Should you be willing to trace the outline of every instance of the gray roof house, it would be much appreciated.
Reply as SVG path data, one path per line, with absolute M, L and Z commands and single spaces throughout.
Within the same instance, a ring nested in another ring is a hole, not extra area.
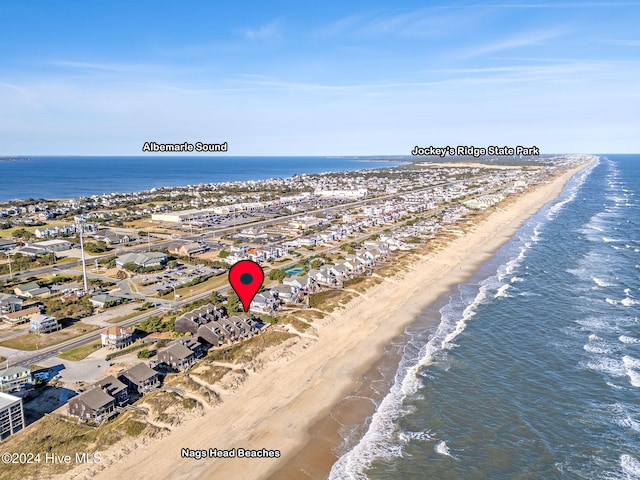
M 14 295 L 4 293 L 0 292 L 0 315 L 6 314 L 14 312 L 21 310 L 23 301 L 21 299 Z
M 222 309 L 211 304 L 208 304 L 188 312 L 176 319 L 174 326 L 174 330 L 179 333 L 185 333 L 189 332 L 193 335 L 196 335 L 200 326 L 221 318 L 225 315 Z
M 160 384 L 158 373 L 145 364 L 143 363 L 139 363 L 118 374 L 118 379 L 127 385 L 130 391 L 141 395 L 153 389 L 157 388 Z
M 198 355 L 197 352 L 201 351 L 201 344 L 193 339 L 181 339 L 169 344 L 165 349 L 158 351 L 158 362 L 168 365 L 172 368 L 179 370 L 185 370 L 194 364 Z
M 69 414 L 78 417 L 83 420 L 98 420 L 107 419 L 115 414 L 115 399 L 99 387 L 93 387 L 90 390 L 70 399 L 68 408 Z
M 113 376 L 109 375 L 95 383 L 94 385 L 101 389 L 113 398 L 120 407 L 128 402 L 129 398 L 127 387 L 124 383 L 120 381 Z

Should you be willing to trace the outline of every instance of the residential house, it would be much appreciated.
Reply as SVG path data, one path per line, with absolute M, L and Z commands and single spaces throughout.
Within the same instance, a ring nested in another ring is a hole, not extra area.
M 346 279 L 350 277 L 350 273 L 348 267 L 342 264 L 338 264 L 334 265 L 330 265 L 329 268 L 329 272 L 333 274 L 336 278 L 341 279 Z
M 250 304 L 249 308 L 252 310 L 264 313 L 271 313 L 278 307 L 277 298 L 270 291 L 266 290 L 262 292 L 257 294 L 256 294 Z
M 314 269 L 310 270 L 309 274 L 319 285 L 330 286 L 334 286 L 338 283 L 333 273 L 330 272 L 329 266 L 324 265 L 318 270 Z
M 160 386 L 160 381 L 157 373 L 152 369 L 143 363 L 139 363 L 118 374 L 118 379 L 127 385 L 130 392 L 139 394 L 141 395 Z
M 290 277 L 283 279 L 283 285 L 289 285 L 295 287 L 300 290 L 305 291 L 312 292 L 316 290 L 317 284 L 315 280 L 309 275 Z
M 118 406 L 122 406 L 129 402 L 129 398 L 127 386 L 112 375 L 110 375 L 93 384 L 97 387 L 101 389 L 114 399 Z
M 42 314 L 36 314 L 30 318 L 30 331 L 40 334 L 53 332 L 61 329 L 62 327 L 57 321 L 56 319 L 50 316 Z
M 105 305 L 109 305 L 112 306 L 117 304 L 122 303 L 123 299 L 120 297 L 113 296 L 108 294 L 101 293 L 91 296 L 89 300 L 90 303 L 99 308 L 105 308 Z
M 16 366 L 12 366 L 0 371 L 0 390 L 4 391 L 6 390 L 10 390 L 23 384 L 32 383 L 32 377 L 30 367 Z
M 224 312 L 221 308 L 217 307 L 212 304 L 207 304 L 183 315 L 176 319 L 174 326 L 174 331 L 181 333 L 191 332 L 192 335 L 196 335 L 200 326 L 211 322 L 221 318 L 224 316 Z
M 101 333 L 102 346 L 114 349 L 121 349 L 131 344 L 133 340 L 133 335 L 132 330 L 133 329 L 119 326 L 113 326 Z
M 21 310 L 22 306 L 22 300 L 14 295 L 4 293 L 0 292 L 0 315 L 15 312 Z
M 14 293 L 19 296 L 25 298 L 37 298 L 46 297 L 50 295 L 51 291 L 48 287 L 41 287 L 36 283 L 31 283 L 29 284 L 21 285 L 14 288 Z
M 104 419 L 108 419 L 116 413 L 115 408 L 115 399 L 101 388 L 95 385 L 94 387 L 83 393 L 70 399 L 68 403 L 68 410 L 69 414 L 80 418 L 85 421 L 93 420 L 100 421 Z
M 163 363 L 174 369 L 181 370 L 186 370 L 195 363 L 198 353 L 202 351 L 201 344 L 193 339 L 184 338 L 170 343 L 165 349 L 158 351 L 158 362 Z
M 300 288 L 290 285 L 281 284 L 270 288 L 271 293 L 279 299 L 287 303 L 295 301 L 296 300 L 299 289 Z
M 0 393 L 0 441 L 16 433 L 24 428 L 25 423 L 22 399 L 18 397 L 4 393 Z
M 243 316 L 233 316 L 229 318 L 221 318 L 207 324 L 200 326 L 198 330 L 198 336 L 208 343 L 216 347 L 224 344 L 237 342 L 251 337 L 260 333 L 262 325 L 261 322 L 256 321 Z
M 25 323 L 31 319 L 35 315 L 36 315 L 42 312 L 38 306 L 34 306 L 26 308 L 13 312 L 4 314 L 2 317 L 4 321 L 13 325 L 17 325 Z

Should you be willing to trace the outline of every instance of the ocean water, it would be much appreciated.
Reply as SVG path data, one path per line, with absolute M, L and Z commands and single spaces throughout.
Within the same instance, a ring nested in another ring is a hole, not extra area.
M 347 435 L 331 472 L 330 479 L 414 479 L 640 479 L 640 155 L 602 155 L 598 162 L 571 179 L 560 197 L 543 208 L 467 282 L 453 289 L 436 309 L 427 310 L 406 332 L 401 361 L 389 393 L 379 403 L 375 414 L 368 420 L 365 435 Z M 420 328 L 427 316 L 438 317 L 438 327 Z
M 14 179 L 9 182 L 3 181 L 0 187 L 0 202 L 17 199 L 38 198 L 53 199 L 139 191 L 168 186 L 181 186 L 230 181 L 254 180 L 289 177 L 293 175 L 390 167 L 402 164 L 395 161 L 376 161 L 363 157 L 297 157 L 159 156 L 150 155 L 130 157 L 121 156 L 111 157 L 53 156 L 6 160 L 0 159 L 0 179 Z

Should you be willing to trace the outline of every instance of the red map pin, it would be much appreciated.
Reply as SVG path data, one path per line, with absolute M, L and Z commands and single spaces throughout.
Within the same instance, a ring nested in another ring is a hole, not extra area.
M 245 312 L 248 312 L 249 306 L 262 284 L 264 279 L 264 273 L 262 267 L 257 263 L 250 260 L 242 260 L 232 266 L 229 272 L 229 282 L 241 301 Z

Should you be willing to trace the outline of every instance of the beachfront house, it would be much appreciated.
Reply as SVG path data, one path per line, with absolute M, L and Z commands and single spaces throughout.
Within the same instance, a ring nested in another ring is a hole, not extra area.
M 160 386 L 160 381 L 157 373 L 144 363 L 139 363 L 118 374 L 118 380 L 127 385 L 130 393 L 135 393 L 141 395 Z
M 194 364 L 198 356 L 198 353 L 202 351 L 202 345 L 194 339 L 184 338 L 170 343 L 165 349 L 158 351 L 158 362 L 167 365 L 172 368 L 178 370 L 186 370 Z
M 108 419 L 116 413 L 115 408 L 115 399 L 101 388 L 96 386 L 85 392 L 77 396 L 70 399 L 68 403 L 68 410 L 69 414 L 77 417 L 85 421 L 91 421 L 89 420 L 99 421 Z
M 110 375 L 93 384 L 97 387 L 101 389 L 114 399 L 118 406 L 122 406 L 129 402 L 129 398 L 127 386 L 112 375 Z
M 193 335 L 197 335 L 199 327 L 224 317 L 224 312 L 221 308 L 217 307 L 212 304 L 207 304 L 182 315 L 174 322 L 174 331 L 178 333 L 185 333 L 189 332 Z
M 298 292 L 300 288 L 290 285 L 281 284 L 270 288 L 271 293 L 280 300 L 284 302 L 293 302 L 297 297 Z

